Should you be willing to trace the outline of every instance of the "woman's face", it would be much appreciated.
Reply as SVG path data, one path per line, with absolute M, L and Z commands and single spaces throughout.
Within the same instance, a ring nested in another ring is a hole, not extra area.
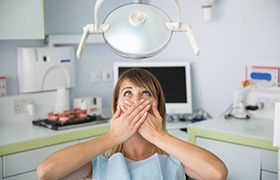
M 117 104 L 123 103 L 126 101 L 130 102 L 134 102 L 138 101 L 142 99 L 149 100 L 151 104 L 156 103 L 157 103 L 156 98 L 152 96 L 151 92 L 147 89 L 142 88 L 137 86 L 130 81 L 128 80 L 124 80 L 120 87 L 118 98 L 118 102 Z

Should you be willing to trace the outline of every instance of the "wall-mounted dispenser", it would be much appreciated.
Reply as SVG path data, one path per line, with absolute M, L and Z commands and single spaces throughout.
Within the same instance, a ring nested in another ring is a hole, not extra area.
M 35 48 L 27 47 L 22 47 L 17 49 L 18 57 L 17 65 L 18 69 L 18 84 L 20 93 L 38 92 L 40 91 L 55 90 L 59 88 L 64 87 L 69 88 L 74 87 L 75 83 L 75 63 L 74 52 L 73 47 L 33 47 Z

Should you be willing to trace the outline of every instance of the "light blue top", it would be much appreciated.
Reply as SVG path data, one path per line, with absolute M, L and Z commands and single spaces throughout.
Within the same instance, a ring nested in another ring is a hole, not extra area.
M 103 156 L 99 156 L 92 161 L 93 165 L 93 180 L 186 180 L 184 169 L 182 165 L 179 161 L 174 158 L 170 156 L 158 154 L 157 153 L 147 159 L 139 161 L 127 161 L 122 153 L 116 153 L 108 159 Z

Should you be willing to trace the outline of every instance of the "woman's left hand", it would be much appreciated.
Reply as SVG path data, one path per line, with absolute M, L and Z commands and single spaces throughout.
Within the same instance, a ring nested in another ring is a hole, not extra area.
M 150 110 L 149 111 L 146 119 L 140 127 L 138 131 L 140 135 L 150 142 L 152 142 L 156 134 L 164 132 L 164 131 L 162 128 L 163 124 L 162 123 L 162 117 L 161 117 L 157 108 L 157 104 L 153 103 Z M 127 111 L 134 103 L 129 101 L 128 101 L 121 103 L 123 104 L 122 109 L 123 112 Z
M 152 107 L 148 113 L 148 115 L 146 119 L 140 127 L 138 131 L 142 137 L 143 137 L 150 142 L 153 143 L 154 137 L 159 133 L 163 133 L 164 131 L 162 127 L 163 126 L 162 121 L 163 121 L 162 118 L 159 113 L 157 108 L 155 104 L 153 104 Z

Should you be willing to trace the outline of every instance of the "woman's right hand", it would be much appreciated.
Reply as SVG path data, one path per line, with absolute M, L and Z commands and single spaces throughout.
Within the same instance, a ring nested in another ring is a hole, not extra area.
M 140 100 L 134 103 L 128 108 L 123 105 L 124 104 L 119 104 L 116 111 L 111 120 L 110 134 L 116 139 L 118 144 L 120 144 L 124 142 L 137 132 L 140 127 L 145 120 L 147 116 L 147 112 L 149 111 L 150 107 L 150 102 L 143 99 Z

